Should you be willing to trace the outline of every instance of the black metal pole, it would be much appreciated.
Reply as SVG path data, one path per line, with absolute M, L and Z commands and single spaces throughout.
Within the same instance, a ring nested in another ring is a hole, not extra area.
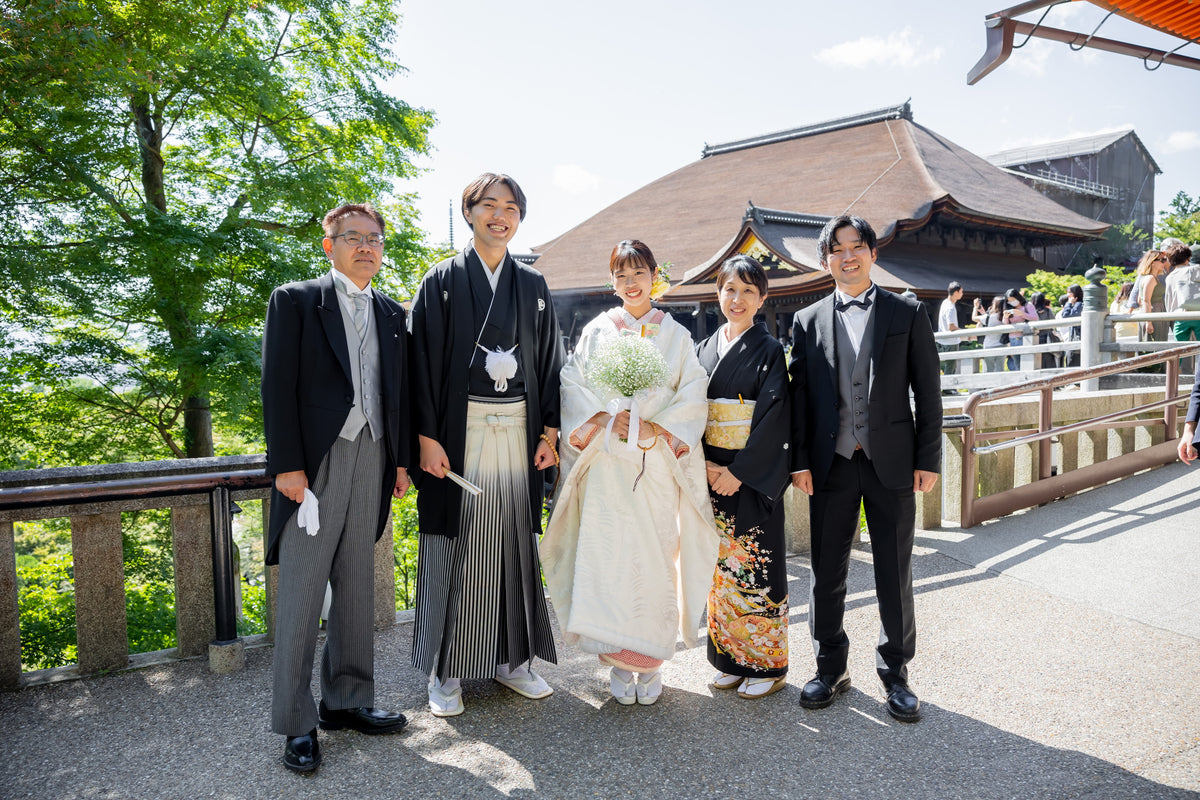
M 238 578 L 233 567 L 232 514 L 229 488 L 217 485 L 210 493 L 210 504 L 212 532 L 216 643 L 233 642 L 237 637 L 235 599 L 235 582 Z

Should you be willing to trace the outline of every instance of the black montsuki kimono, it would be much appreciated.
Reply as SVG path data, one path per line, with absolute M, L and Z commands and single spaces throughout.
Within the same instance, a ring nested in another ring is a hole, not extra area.
M 696 347 L 700 362 L 710 374 L 708 398 L 755 401 L 749 437 L 743 450 L 729 450 L 704 443 L 705 459 L 727 468 L 742 482 L 741 490 L 729 497 L 710 492 L 721 537 L 719 557 L 707 609 L 709 633 L 708 658 L 721 672 L 748 677 L 778 677 L 787 673 L 788 595 L 782 494 L 788 482 L 790 419 L 787 371 L 783 349 L 760 322 L 745 332 L 723 359 L 718 357 L 718 336 L 724 336 L 723 328 Z
M 470 383 L 469 365 L 484 360 L 476 347 L 474 306 L 466 258 L 477 258 L 470 246 L 457 255 L 434 266 L 427 272 L 413 301 L 409 317 L 412 392 L 411 405 L 416 433 L 437 440 L 444 448 L 453 470 L 460 474 L 463 470 L 467 405 Z M 559 375 L 565 358 L 560 331 L 545 278 L 539 272 L 506 256 L 505 269 L 516 283 L 510 298 L 498 298 L 488 328 L 504 328 L 515 314 L 519 345 L 517 354 L 525 384 L 530 501 L 530 524 L 540 535 L 544 483 L 532 460 L 544 426 L 559 428 Z M 463 491 L 449 479 L 438 479 L 415 468 L 412 477 L 418 489 L 419 528 L 423 534 L 457 536 Z M 485 346 L 491 345 L 488 329 L 479 335 Z M 419 448 L 412 463 L 419 464 Z
M 541 274 L 507 256 L 494 292 L 472 247 L 432 268 L 423 279 L 410 313 L 412 412 L 416 432 L 440 442 L 454 472 L 465 476 L 468 397 L 525 401 L 525 453 L 502 455 L 512 470 L 528 470 L 512 495 L 490 494 L 501 504 L 482 518 L 478 501 L 464 514 L 463 490 L 450 480 L 414 470 L 420 533 L 416 612 L 412 664 L 428 674 L 436 663 L 440 679 L 491 677 L 498 663 L 514 667 L 534 657 L 555 663 L 556 655 L 540 574 L 537 548 L 545 483 L 532 460 L 545 426 L 559 428 L 559 379 L 564 353 L 549 290 Z M 484 350 L 509 350 L 515 343 L 517 368 L 506 389 L 496 390 L 494 379 L 486 375 Z

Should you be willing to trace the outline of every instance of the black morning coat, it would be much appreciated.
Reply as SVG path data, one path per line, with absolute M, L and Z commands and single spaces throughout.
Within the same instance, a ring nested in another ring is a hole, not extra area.
M 704 444 L 706 459 L 727 467 L 734 476 L 754 493 L 742 493 L 738 514 L 739 530 L 749 530 L 767 518 L 789 482 L 790 450 L 790 399 L 788 395 L 788 377 L 783 348 L 761 322 L 747 330 L 722 360 L 718 354 L 720 330 L 696 346 L 699 361 L 709 373 L 708 399 L 755 400 L 748 442 L 743 449 L 734 452 Z
M 472 246 L 432 267 L 423 279 L 411 307 L 409 326 L 412 358 L 411 399 L 415 433 L 437 440 L 444 449 L 454 472 L 463 474 L 469 377 L 468 368 L 476 348 L 473 303 L 466 259 L 477 259 Z M 510 270 L 515 283 L 513 302 L 501 303 L 498 297 L 487 327 L 501 329 L 514 312 L 517 320 L 518 356 L 526 383 L 527 441 L 531 529 L 541 531 L 540 514 L 545 492 L 542 474 L 533 466 L 533 456 L 545 426 L 559 428 L 560 420 L 559 376 L 564 360 L 562 341 L 549 290 L 542 274 L 506 255 L 504 270 Z M 458 536 L 463 490 L 447 478 L 437 478 L 419 469 L 412 471 L 418 490 L 419 528 L 423 534 Z M 486 345 L 490 332 L 485 329 L 478 338 Z M 413 455 L 412 462 L 419 465 L 419 446 Z
M 314 484 L 321 463 L 338 436 L 354 403 L 350 358 L 343 319 L 331 272 L 313 280 L 287 284 L 274 290 L 269 301 L 263 337 L 262 366 L 262 394 L 268 476 L 304 469 L 310 486 Z M 374 288 L 372 306 L 379 343 L 385 458 L 376 540 L 382 534 L 388 515 L 398 467 L 408 468 L 410 455 L 409 402 L 403 379 L 408 374 L 406 314 L 399 304 Z M 266 564 L 278 564 L 279 538 L 284 526 L 300 506 L 272 488 Z
M 941 461 L 942 410 L 939 360 L 928 315 L 918 301 L 905 298 L 876 286 L 868 401 L 869 437 L 873 465 L 881 483 L 891 491 L 912 487 L 914 469 L 940 473 Z M 838 423 L 838 383 L 836 359 L 835 295 L 830 296 L 795 313 L 790 366 L 793 429 L 792 442 L 792 472 L 810 469 L 815 489 L 823 488 L 834 459 Z M 910 388 L 915 401 L 915 414 L 908 401 Z

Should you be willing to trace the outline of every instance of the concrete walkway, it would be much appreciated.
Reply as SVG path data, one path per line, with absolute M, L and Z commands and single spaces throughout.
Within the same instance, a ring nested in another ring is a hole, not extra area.
M 924 704 L 925 718 L 917 725 L 899 725 L 886 716 L 871 649 L 878 633 L 868 545 L 854 552 L 848 616 L 854 689 L 828 710 L 807 712 L 798 707 L 799 687 L 810 677 L 812 660 L 806 625 L 807 560 L 790 559 L 793 670 L 787 689 L 765 700 L 748 701 L 706 688 L 711 673 L 702 648 L 681 652 L 665 669 L 664 696 L 655 707 L 619 706 L 608 696 L 606 673 L 594 659 L 560 646 L 560 664 L 541 669 L 557 693 L 543 701 L 527 701 L 488 681 L 467 683 L 465 715 L 445 721 L 424 709 L 424 679 L 407 666 L 410 626 L 397 626 L 377 636 L 377 703 L 408 712 L 410 727 L 399 736 L 371 738 L 348 732 L 321 734 L 325 763 L 313 778 L 291 775 L 278 762 L 283 739 L 268 732 L 270 649 L 251 650 L 243 673 L 215 677 L 198 661 L 0 694 L 0 798 L 759 798 L 1200 798 L 1200 468 L 1176 464 L 969 531 L 943 529 L 920 532 L 915 566 L 919 641 L 911 679 Z

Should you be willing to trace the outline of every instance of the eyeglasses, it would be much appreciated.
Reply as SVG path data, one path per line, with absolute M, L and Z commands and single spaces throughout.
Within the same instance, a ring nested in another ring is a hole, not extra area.
M 1154 260 L 1157 262 L 1161 261 L 1162 262 L 1166 262 L 1170 260 L 1164 255 L 1158 257 Z
M 342 238 L 348 246 L 357 247 L 364 243 L 372 247 L 381 248 L 385 242 L 385 238 L 382 234 L 374 233 L 364 235 L 354 231 L 348 231 L 348 232 L 329 237 L 331 239 Z

